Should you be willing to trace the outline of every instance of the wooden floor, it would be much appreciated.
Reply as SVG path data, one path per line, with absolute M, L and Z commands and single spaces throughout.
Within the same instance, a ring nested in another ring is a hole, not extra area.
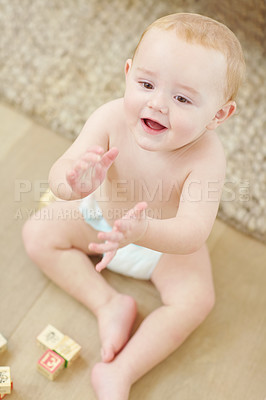
M 57 287 L 40 272 L 26 256 L 21 239 L 21 229 L 25 220 L 37 207 L 41 191 L 47 187 L 47 176 L 51 164 L 69 145 L 69 141 L 42 127 L 10 108 L 0 105 L 1 137 L 0 156 L 1 170 L 1 222 L 0 330 L 8 340 L 8 351 L 0 355 L 0 365 L 10 365 L 15 388 L 10 399 L 19 400 L 66 400 L 95 400 L 89 379 L 92 366 L 99 360 L 99 343 L 96 322 L 91 313 Z M 139 381 L 132 389 L 130 400 L 264 400 L 266 395 L 266 249 L 264 245 L 234 230 L 217 220 L 208 242 L 213 264 L 217 301 L 214 309 L 207 319 L 175 353 Z M 70 369 L 64 370 L 55 382 L 50 382 L 36 371 L 36 364 L 43 351 L 36 345 L 36 337 L 49 322 L 82 345 L 81 356 Z M 159 297 L 150 283 L 127 278 L 105 271 L 104 275 L 117 289 L 136 297 L 139 308 L 138 324 L 145 315 L 160 304 Z

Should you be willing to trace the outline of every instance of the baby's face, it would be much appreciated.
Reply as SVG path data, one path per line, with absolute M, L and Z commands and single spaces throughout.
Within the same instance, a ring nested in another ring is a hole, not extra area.
M 182 147 L 192 142 L 213 126 L 211 123 L 224 103 L 223 94 L 226 77 L 226 61 L 222 53 L 196 44 L 190 44 L 178 37 L 174 31 L 166 31 L 153 28 L 144 37 L 135 55 L 133 63 L 129 60 L 126 65 L 126 88 L 124 100 L 127 123 L 139 146 L 149 151 L 171 151 Z

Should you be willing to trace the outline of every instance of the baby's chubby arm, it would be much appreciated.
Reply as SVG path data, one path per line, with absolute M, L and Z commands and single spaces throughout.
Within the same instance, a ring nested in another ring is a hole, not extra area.
M 148 218 L 148 225 L 144 236 L 136 244 L 156 250 L 164 253 L 181 254 L 190 254 L 200 249 L 206 241 L 212 229 L 217 214 L 224 181 L 225 163 L 223 168 L 222 164 L 218 167 L 213 164 L 213 169 L 206 167 L 196 169 L 190 172 L 185 181 L 183 187 L 179 207 L 175 217 L 167 219 L 156 219 Z
M 64 200 L 73 200 L 83 198 L 91 193 L 101 184 L 105 177 L 108 169 L 111 166 L 118 154 L 118 150 L 114 148 L 109 149 L 109 145 L 108 122 L 112 116 L 112 103 L 108 103 L 94 112 L 88 120 L 81 132 L 75 141 L 59 159 L 55 162 L 50 171 L 49 178 L 49 184 L 51 189 L 56 196 Z

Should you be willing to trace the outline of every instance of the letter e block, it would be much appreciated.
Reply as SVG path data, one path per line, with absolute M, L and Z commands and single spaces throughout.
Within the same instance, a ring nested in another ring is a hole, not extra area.
M 54 380 L 63 368 L 64 370 L 65 361 L 61 356 L 49 349 L 42 355 L 37 364 L 37 368 L 39 372 L 40 372 L 50 380 Z

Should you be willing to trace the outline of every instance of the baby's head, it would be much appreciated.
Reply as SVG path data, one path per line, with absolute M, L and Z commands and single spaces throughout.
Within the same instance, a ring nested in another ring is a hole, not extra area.
M 151 29 L 156 28 L 167 31 L 175 31 L 179 38 L 184 40 L 189 43 L 199 44 L 207 48 L 219 51 L 224 55 L 227 63 L 227 68 L 226 81 L 224 87 L 224 97 L 225 101 L 235 100 L 240 86 L 244 79 L 245 73 L 245 63 L 241 45 L 233 32 L 223 24 L 208 17 L 197 14 L 185 13 L 178 13 L 165 16 L 152 23 L 143 33 L 134 53 L 133 60 L 144 37 Z
M 126 115 L 129 128 L 133 132 L 138 143 L 143 148 L 151 150 L 168 150 L 180 148 L 194 141 L 200 137 L 207 131 L 212 131 L 235 113 L 236 105 L 234 100 L 244 75 L 245 65 L 241 47 L 236 37 L 227 27 L 207 17 L 195 14 L 174 14 L 159 19 L 149 26 L 143 34 L 134 54 L 133 60 L 127 60 L 125 68 L 126 76 L 126 87 L 124 101 Z

